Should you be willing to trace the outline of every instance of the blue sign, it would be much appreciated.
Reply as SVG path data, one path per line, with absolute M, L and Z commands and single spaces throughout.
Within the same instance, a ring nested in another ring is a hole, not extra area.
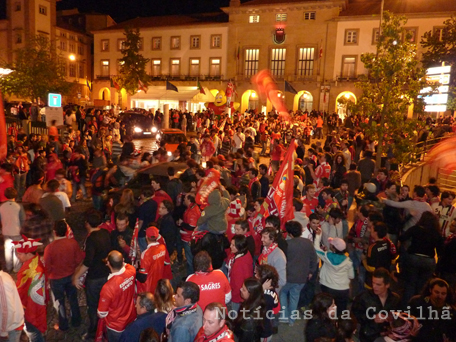
M 62 103 L 62 99 L 61 94 L 59 94 L 49 93 L 48 98 L 48 106 L 51 107 L 61 107 Z

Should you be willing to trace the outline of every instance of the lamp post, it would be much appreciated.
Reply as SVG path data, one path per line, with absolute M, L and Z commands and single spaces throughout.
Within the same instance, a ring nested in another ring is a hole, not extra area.
M 4 108 L 3 103 L 3 99 L 1 89 L 0 90 L 0 161 L 2 161 L 6 159 L 7 153 L 7 137 L 6 124 Z M 0 77 L 10 74 L 13 70 L 9 69 L 0 68 Z

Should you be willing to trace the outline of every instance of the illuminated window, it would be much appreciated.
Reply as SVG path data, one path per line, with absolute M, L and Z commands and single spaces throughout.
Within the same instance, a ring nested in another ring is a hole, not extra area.
M 209 72 L 210 76 L 220 76 L 221 72 L 221 59 L 219 58 L 210 58 L 210 67 Z
M 221 48 L 222 35 L 211 35 L 211 48 Z
M 117 73 L 119 74 L 121 73 L 121 69 L 125 62 L 120 59 L 118 59 L 117 62 Z
M 179 76 L 180 74 L 180 59 L 171 59 L 170 62 L 170 72 L 171 76 Z
M 189 68 L 189 72 L 190 76 L 198 76 L 200 73 L 200 59 L 192 58 L 190 60 Z
M 313 48 L 307 47 L 309 48 L 300 48 L 299 50 L 298 63 L 298 76 L 303 77 L 308 76 L 312 76 L 313 74 L 314 63 L 315 53 L 315 49 Z
M 439 41 L 443 41 L 445 38 L 447 34 L 446 29 L 443 27 L 435 27 L 433 28 L 434 36 L 436 36 L 437 37 Z
M 162 73 L 161 68 L 161 59 L 152 59 L 151 62 L 151 75 L 155 77 L 161 76 Z
M 285 13 L 279 13 L 277 14 L 276 15 L 276 22 L 283 22 L 287 21 L 287 14 Z
M 314 11 L 310 12 L 305 12 L 304 15 L 304 20 L 315 20 L 316 18 L 316 12 L 312 12 Z
M 101 75 L 104 76 L 110 76 L 110 61 L 108 60 L 102 60 L 101 63 Z
M 372 45 L 376 45 L 378 41 L 379 37 L 379 28 L 375 28 L 373 29 L 372 40 Z
M 258 70 L 259 58 L 259 49 L 246 49 L 245 52 L 245 58 L 244 75 L 247 76 L 252 76 L 256 74 Z
M 190 48 L 193 49 L 199 49 L 200 47 L 200 36 L 191 36 L 190 39 Z
M 47 7 L 40 5 L 39 8 L 39 13 L 43 15 L 47 15 Z
M 341 77 L 344 78 L 355 78 L 356 76 L 356 63 L 357 57 L 355 56 L 343 56 L 342 59 L 342 68 Z
M 101 40 L 101 51 L 104 52 L 108 52 L 109 50 L 109 40 L 107 39 L 103 40 Z
M 174 36 L 172 37 L 171 38 L 171 45 L 170 43 L 171 49 L 180 49 L 180 37 L 178 36 Z
M 417 35 L 418 28 L 414 27 L 412 28 L 405 28 L 404 31 L 404 41 L 406 40 L 411 43 L 416 43 Z
M 161 37 L 153 37 L 152 40 L 152 50 L 161 50 Z
M 345 30 L 345 45 L 356 45 L 358 44 L 358 40 L 359 30 L 355 29 L 347 29 L 349 30 Z
M 285 69 L 286 49 L 282 48 L 283 49 L 272 49 L 271 52 L 271 71 L 273 75 L 279 77 L 283 77 L 284 75 Z
M 249 18 L 249 23 L 258 23 L 260 19 L 260 16 L 258 15 L 250 15 Z
M 125 44 L 126 40 L 124 39 L 118 39 L 118 50 L 120 51 L 125 48 Z

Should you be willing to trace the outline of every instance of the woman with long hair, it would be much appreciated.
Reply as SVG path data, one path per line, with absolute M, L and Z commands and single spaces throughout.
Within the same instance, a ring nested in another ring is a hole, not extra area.
M 245 279 L 253 277 L 253 260 L 251 255 L 248 250 L 248 245 L 246 237 L 243 235 L 234 235 L 231 241 L 230 247 L 231 253 L 229 257 L 227 265 L 228 271 L 228 279 L 230 283 L 232 295 L 231 308 L 233 310 L 238 311 L 242 300 L 240 291 Z
M 344 154 L 340 152 L 339 152 L 335 155 L 331 176 L 331 186 L 334 188 L 339 188 L 346 172 L 347 172 L 346 166 L 346 160 Z
M 328 338 L 332 339 L 336 337 L 336 327 L 335 323 L 336 313 L 336 306 L 333 297 L 326 293 L 320 293 L 314 297 L 312 304 L 312 318 L 309 320 L 305 329 L 306 339 L 307 342 L 313 342 L 321 338 Z
M 162 312 L 166 314 L 173 310 L 174 306 L 174 291 L 172 285 L 168 279 L 160 279 L 157 283 L 156 290 L 155 288 L 154 296 L 155 312 Z
M 263 294 L 263 287 L 259 280 L 255 278 L 249 278 L 245 280 L 241 290 L 241 296 L 244 301 L 242 303 L 235 322 L 234 333 L 238 338 L 238 342 L 259 342 L 263 331 L 263 326 L 265 314 L 265 304 Z
M 416 225 L 411 227 L 398 238 L 403 243 L 410 240 L 410 244 L 404 256 L 404 261 L 402 269 L 403 279 L 405 283 L 403 302 L 405 305 L 415 295 L 419 294 L 428 280 L 432 277 L 436 267 L 435 256 L 435 251 L 440 255 L 443 248 L 443 239 L 440 233 L 439 218 L 431 212 L 424 212 Z
M 120 214 L 124 214 L 128 216 L 129 220 L 129 226 L 133 228 L 135 226 L 136 220 L 136 214 L 137 208 L 135 204 L 135 200 L 133 191 L 130 189 L 124 189 L 123 191 L 119 202 L 114 208 L 116 216 Z

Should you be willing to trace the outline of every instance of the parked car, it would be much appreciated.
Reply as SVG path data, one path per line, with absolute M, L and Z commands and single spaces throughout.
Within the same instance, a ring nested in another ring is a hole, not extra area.
M 126 124 L 127 133 L 131 135 L 134 138 L 146 138 L 155 137 L 157 133 L 158 129 L 154 125 L 152 116 L 146 115 L 141 112 L 133 111 L 127 111 L 122 113 L 120 117 L 120 122 Z

